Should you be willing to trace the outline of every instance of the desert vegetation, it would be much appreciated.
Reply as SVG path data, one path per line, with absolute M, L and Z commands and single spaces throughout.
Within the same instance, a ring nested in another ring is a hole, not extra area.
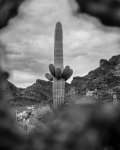
M 50 116 L 53 113 L 51 108 L 47 105 L 45 106 L 31 106 L 24 108 L 24 110 L 17 112 L 16 112 L 15 116 L 16 114 L 16 119 L 18 127 L 26 133 L 29 134 L 36 132 L 40 132 L 45 126 L 45 124 L 48 120 Z

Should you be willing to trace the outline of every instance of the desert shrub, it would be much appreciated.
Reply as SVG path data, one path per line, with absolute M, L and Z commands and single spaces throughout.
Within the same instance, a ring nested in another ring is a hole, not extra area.
M 33 114 L 34 118 L 35 118 L 40 121 L 45 122 L 46 122 L 46 120 L 48 116 L 52 111 L 50 107 L 47 105 L 45 106 L 39 107 L 38 109 L 34 110 Z
M 23 131 L 23 132 L 28 133 L 35 127 L 29 123 L 29 120 L 31 116 L 33 111 L 34 111 L 35 107 L 34 109 L 35 106 L 26 106 L 28 107 L 23 107 L 25 108 L 20 110 L 20 107 L 19 110 L 16 111 L 16 118 L 18 127 Z
M 45 126 L 45 125 L 49 119 L 53 114 L 52 110 L 51 109 L 48 105 L 40 107 L 39 107 L 34 110 L 29 120 L 29 124 L 35 127 L 30 131 L 35 132 L 39 131 L 40 132 Z

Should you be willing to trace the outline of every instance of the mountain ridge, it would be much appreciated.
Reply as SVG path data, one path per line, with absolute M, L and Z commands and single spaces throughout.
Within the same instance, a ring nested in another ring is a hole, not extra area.
M 69 95 L 73 95 L 73 94 L 78 96 L 83 95 L 85 96 L 87 91 L 93 91 L 97 89 L 99 94 L 99 100 L 105 101 L 109 99 L 109 101 L 112 101 L 112 93 L 111 95 L 110 90 L 115 94 L 116 94 L 119 99 L 120 97 L 120 55 L 118 55 L 111 57 L 109 60 L 103 59 L 100 60 L 99 65 L 97 68 L 91 71 L 86 75 L 82 77 L 78 76 L 72 78 L 74 79 L 71 81 L 71 84 L 67 83 L 66 84 L 66 92 L 65 92 L 67 96 Z M 14 103 L 19 102 L 21 103 L 25 101 L 25 102 L 36 103 L 44 103 L 44 104 L 53 102 L 52 101 L 52 82 L 39 79 L 37 79 L 35 83 L 28 87 L 24 89 L 20 88 L 17 88 L 15 85 L 8 81 L 9 88 L 8 88 L 12 96 L 10 102 Z M 74 89 L 74 93 L 70 92 Z

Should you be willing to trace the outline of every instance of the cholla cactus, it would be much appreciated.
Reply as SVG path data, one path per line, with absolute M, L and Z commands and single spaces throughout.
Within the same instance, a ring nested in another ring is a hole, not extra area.
M 73 71 L 69 66 L 63 67 L 63 41 L 62 24 L 59 22 L 57 22 L 55 30 L 55 35 L 54 52 L 54 65 L 52 64 L 49 65 L 50 74 L 48 73 L 45 74 L 45 75 L 48 80 L 53 81 L 53 101 L 54 109 L 58 108 L 64 103 L 65 87 L 65 81 L 66 81 L 72 76 L 73 72 Z

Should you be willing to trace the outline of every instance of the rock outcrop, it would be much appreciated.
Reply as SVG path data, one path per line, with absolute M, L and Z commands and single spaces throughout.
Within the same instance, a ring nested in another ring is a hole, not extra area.
M 98 68 L 94 70 L 89 72 L 86 76 L 80 77 L 78 76 L 73 78 L 72 83 L 71 81 L 71 86 L 75 88 L 76 94 L 81 95 L 85 94 L 88 90 L 92 91 L 96 89 L 98 90 L 100 100 L 104 99 L 108 100 L 106 99 L 112 100 L 112 93 L 117 94 L 118 97 L 120 97 L 120 90 L 119 92 L 120 86 L 120 72 L 119 67 L 117 67 L 120 63 L 120 55 L 116 55 L 118 56 L 114 56 L 108 61 L 104 59 L 102 59 L 101 58 L 100 63 Z M 111 91 L 113 92 L 108 92 Z M 117 75 L 116 73 L 117 71 Z

